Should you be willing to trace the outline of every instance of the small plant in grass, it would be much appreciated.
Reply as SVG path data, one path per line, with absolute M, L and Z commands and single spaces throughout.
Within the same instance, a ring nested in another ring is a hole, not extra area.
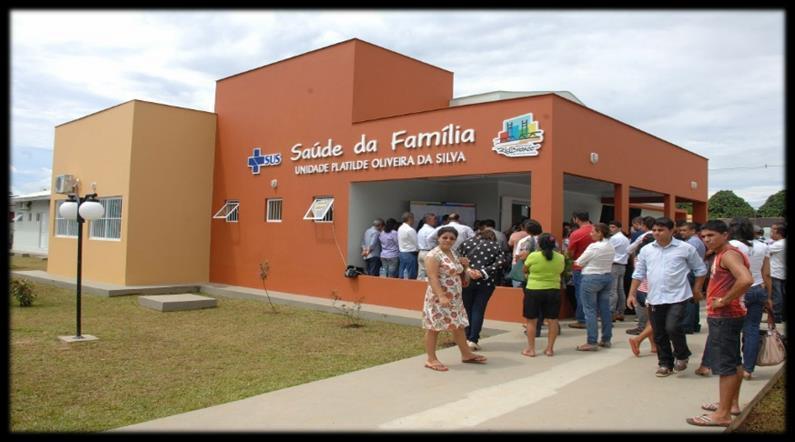
M 273 312 L 276 313 L 278 312 L 275 306 L 271 301 L 269 294 L 266 287 L 266 283 L 265 283 L 269 273 L 269 261 L 264 261 L 259 264 L 260 268 L 260 277 L 262 281 L 263 287 L 265 291 L 268 302 L 270 305 Z
M 28 307 L 32 305 L 36 297 L 31 284 L 28 280 L 20 279 L 15 279 L 11 281 L 10 288 L 10 293 L 18 302 L 21 307 Z
M 363 327 L 364 325 L 360 316 L 361 306 L 361 302 L 365 299 L 362 297 L 353 302 L 353 306 L 346 303 L 337 304 L 344 300 L 337 295 L 336 291 L 332 291 L 332 306 L 341 312 L 349 322 L 344 327 L 355 328 Z

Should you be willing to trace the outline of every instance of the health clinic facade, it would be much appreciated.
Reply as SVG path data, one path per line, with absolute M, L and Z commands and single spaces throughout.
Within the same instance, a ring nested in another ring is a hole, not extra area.
M 497 218 L 500 196 L 510 188 L 527 188 L 531 216 L 559 238 L 573 202 L 565 183 L 596 183 L 610 193 L 591 196 L 614 209 L 614 217 L 629 226 L 630 207 L 652 201 L 663 203 L 659 211 L 672 218 L 682 218 L 676 202 L 692 202 L 694 221 L 706 221 L 707 159 L 591 109 L 562 93 L 546 93 L 500 99 L 503 94 L 493 94 L 487 99 L 453 99 L 453 73 L 355 38 L 218 80 L 214 113 L 133 100 L 55 127 L 53 175 L 72 174 L 81 180 L 81 195 L 95 182 L 97 194 L 122 200 L 119 238 L 92 240 L 86 232 L 83 253 L 84 280 L 133 286 L 203 283 L 262 288 L 260 264 L 267 263 L 270 269 L 266 282 L 268 290 L 326 298 L 334 295 L 371 304 L 420 310 L 425 290 L 425 282 L 364 276 L 345 278 L 345 265 L 362 265 L 358 245 L 373 217 L 396 217 L 409 208 L 409 200 L 447 198 L 460 201 L 487 188 L 494 191 L 476 207 L 478 218 Z M 52 225 L 47 273 L 74 276 L 76 245 L 74 236 L 60 234 Z M 521 290 L 498 287 L 490 302 L 487 318 L 521 322 Z M 58 204 L 66 196 L 52 195 L 50 219 L 55 221 Z

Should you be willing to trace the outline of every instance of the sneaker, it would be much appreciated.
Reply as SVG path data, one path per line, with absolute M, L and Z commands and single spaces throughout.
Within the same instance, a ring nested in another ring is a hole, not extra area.
M 626 333 L 632 335 L 639 335 L 642 331 L 642 329 L 638 328 L 632 328 L 634 329 L 630 329 L 626 330 Z
M 660 366 L 656 372 L 655 375 L 658 377 L 666 377 L 672 374 L 672 370 L 669 368 Z
M 477 351 L 475 350 L 479 350 L 482 348 L 476 343 L 471 341 L 467 341 L 467 346 L 472 350 Z
M 576 323 L 572 323 L 568 324 L 568 327 L 578 329 L 585 329 L 587 324 L 579 322 L 574 322 Z
M 683 371 L 686 370 L 688 363 L 688 359 L 680 360 L 675 358 L 675 362 L 674 366 L 673 371 L 678 373 Z

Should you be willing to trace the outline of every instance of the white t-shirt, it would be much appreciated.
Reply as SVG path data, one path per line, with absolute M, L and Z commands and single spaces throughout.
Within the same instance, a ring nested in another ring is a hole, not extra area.
M 627 250 L 630 244 L 629 239 L 620 231 L 610 237 L 609 241 L 613 246 L 615 250 L 615 256 L 613 262 L 617 264 L 622 264 L 626 265 L 628 262 L 628 254 Z
M 595 274 L 610 274 L 612 270 L 612 265 L 615 255 L 615 250 L 612 244 L 606 239 L 589 244 L 585 250 L 576 261 L 576 264 L 582 267 L 582 275 Z
M 436 244 L 429 241 L 429 236 L 433 233 L 435 228 L 429 224 L 425 223 L 420 229 L 417 235 L 418 246 L 420 250 L 430 250 L 436 246 Z
M 770 257 L 771 276 L 774 278 L 784 280 L 786 279 L 785 247 L 785 239 L 775 240 L 769 247 Z
M 752 241 L 752 249 L 740 241 L 738 240 L 730 240 L 729 244 L 736 247 L 748 257 L 750 265 L 750 271 L 754 280 L 752 286 L 756 286 L 763 283 L 762 272 L 761 272 L 765 256 L 766 257 L 771 257 L 767 246 L 759 241 Z
M 417 238 L 417 233 L 409 224 L 403 223 L 398 229 L 398 246 L 400 252 L 414 252 L 418 251 Z

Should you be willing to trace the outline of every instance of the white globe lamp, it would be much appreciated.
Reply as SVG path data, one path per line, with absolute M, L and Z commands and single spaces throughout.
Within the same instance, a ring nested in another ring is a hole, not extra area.
M 98 202 L 94 201 L 86 201 L 80 205 L 79 209 L 79 213 L 82 218 L 89 221 L 98 219 L 102 218 L 104 213 L 104 209 L 102 205 Z
M 67 201 L 62 203 L 59 209 L 60 214 L 64 219 L 71 220 L 77 220 L 78 206 L 77 202 L 73 201 Z

